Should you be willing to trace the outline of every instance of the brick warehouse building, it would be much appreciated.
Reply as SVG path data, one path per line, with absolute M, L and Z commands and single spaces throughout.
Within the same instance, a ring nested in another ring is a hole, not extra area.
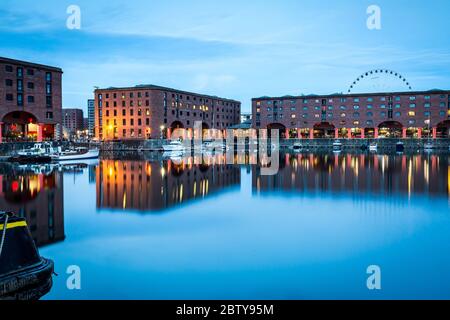
M 407 138 L 411 137 L 420 138 L 424 137 L 445 138 L 450 137 L 450 91 L 436 90 L 431 91 L 358 94 L 338 94 L 321 96 L 317 95 L 301 96 L 265 97 L 252 99 L 253 127 L 257 129 L 280 129 L 282 138 L 371 138 L 392 137 Z
M 154 85 L 140 85 L 136 87 L 99 89 L 95 90 L 95 137 L 99 140 L 156 139 L 162 137 L 169 138 L 174 129 L 179 128 L 188 129 L 189 135 L 192 135 L 192 129 L 197 121 L 202 122 L 203 129 L 218 129 L 223 130 L 236 124 L 240 123 L 241 102 L 234 100 L 188 92 Z
M 62 98 L 62 70 L 59 68 L 5 58 L 0 58 L 0 142 L 7 141 L 36 141 L 49 140 L 53 139 L 57 136 L 58 126 L 61 122 Z
M 69 131 L 71 135 L 75 135 L 79 130 L 83 130 L 84 128 L 84 114 L 82 109 L 72 108 L 64 108 L 62 111 L 62 123 L 65 128 Z

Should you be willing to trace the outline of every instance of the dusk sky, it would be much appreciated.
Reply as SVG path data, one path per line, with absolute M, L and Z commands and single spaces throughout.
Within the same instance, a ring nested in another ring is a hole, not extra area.
M 57 66 L 64 70 L 63 85 L 63 107 L 80 107 L 86 110 L 86 100 L 93 97 L 93 87 L 130 86 L 141 84 L 155 84 L 179 89 L 232 98 L 243 101 L 243 112 L 249 112 L 252 97 L 346 92 L 351 83 L 361 74 L 368 70 L 380 68 L 394 70 L 406 77 L 415 90 L 426 90 L 434 88 L 450 89 L 450 24 L 448 18 L 450 4 L 448 0 L 419 1 L 415 0 L 337 1 L 201 1 L 138 1 L 110 0 L 32 1 L 2 0 L 0 15 L 1 56 Z M 375 90 L 383 85 L 390 90 L 401 90 L 406 88 L 391 79 L 376 79 L 361 84 L 360 90 Z M 72 4 L 81 7 L 81 30 L 70 30 L 66 27 L 67 7 Z M 369 30 L 366 25 L 368 6 L 374 4 L 381 8 L 381 30 Z

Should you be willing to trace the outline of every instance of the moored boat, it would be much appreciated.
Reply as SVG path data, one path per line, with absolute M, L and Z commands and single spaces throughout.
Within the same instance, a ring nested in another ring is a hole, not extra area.
M 27 299 L 31 298 L 36 299 L 48 292 L 52 282 L 52 276 L 54 269 L 53 261 L 41 257 L 29 232 L 25 219 L 17 217 L 10 213 L 1 212 L 0 215 L 0 299 Z
M 61 148 L 59 147 L 53 147 L 52 143 L 46 142 L 44 142 L 40 143 L 36 143 L 30 148 L 24 149 L 16 153 L 20 157 L 41 157 L 50 156 L 61 152 Z
M 369 151 L 376 152 L 378 148 L 378 144 L 376 143 L 371 143 L 369 146 Z
M 63 162 L 64 161 L 85 160 L 91 159 L 95 159 L 99 158 L 99 150 L 97 149 L 92 149 L 90 150 L 86 148 L 75 148 L 77 149 L 62 152 L 53 156 L 52 159 L 55 161 Z
M 178 141 L 172 141 L 168 144 L 167 145 L 163 145 L 163 148 L 164 152 L 181 152 L 185 151 L 186 148 L 185 147 L 181 141 L 177 140 Z
M 336 152 L 341 152 L 342 150 L 343 145 L 341 141 L 339 140 L 335 140 L 333 143 L 333 151 Z

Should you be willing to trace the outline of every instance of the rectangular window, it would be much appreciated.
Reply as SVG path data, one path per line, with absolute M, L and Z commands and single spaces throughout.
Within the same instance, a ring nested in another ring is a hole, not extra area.
M 13 67 L 9 65 L 6 65 L 5 67 L 5 71 L 8 72 L 13 72 Z
M 52 80 L 52 76 L 51 72 L 47 72 L 46 75 L 46 80 L 47 82 L 51 82 Z
M 27 98 L 28 102 L 29 103 L 34 103 L 35 101 L 34 96 L 28 96 L 28 100 Z
M 17 69 L 17 76 L 18 78 L 22 78 L 23 76 L 23 68 L 19 67 Z
M 17 105 L 19 106 L 23 106 L 23 94 L 19 93 L 18 95 L 17 93 Z
M 23 80 L 19 79 L 17 81 L 17 90 L 18 92 L 22 92 L 23 90 Z
M 415 116 L 415 112 L 413 111 L 409 111 L 408 114 L 410 116 Z
M 27 69 L 27 75 L 32 76 L 34 75 L 34 70 L 32 69 Z
M 51 86 L 52 88 L 51 84 L 47 83 L 46 86 L 46 94 L 50 95 L 52 93 L 52 89 Z
M 51 96 L 47 96 L 46 99 L 46 107 L 48 108 L 52 108 L 52 98 Z
M 32 82 L 28 82 L 27 84 L 27 88 L 30 89 L 34 89 L 34 83 Z
M 49 119 L 53 119 L 53 112 L 47 112 L 46 114 L 46 118 Z
M 9 101 L 13 101 L 14 99 L 13 98 L 13 94 L 6 94 L 6 100 Z
M 11 87 L 13 86 L 13 80 L 9 79 L 6 79 L 5 81 L 5 85 Z

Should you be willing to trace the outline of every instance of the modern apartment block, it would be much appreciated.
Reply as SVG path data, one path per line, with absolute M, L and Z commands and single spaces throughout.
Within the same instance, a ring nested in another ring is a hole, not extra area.
M 72 108 L 66 108 L 64 109 L 63 110 L 63 114 L 62 119 L 63 121 L 63 125 L 69 132 L 72 135 L 76 134 L 78 130 L 84 130 L 84 118 L 83 111 L 82 109 Z
M 90 137 L 94 137 L 95 135 L 95 100 L 93 99 L 89 99 L 87 103 L 88 111 L 88 127 L 87 127 L 89 134 Z
M 95 137 L 99 140 L 116 140 L 139 139 L 170 138 L 174 129 L 185 127 L 190 133 L 196 122 L 201 122 L 203 129 L 215 129 L 224 130 L 240 122 L 241 103 L 234 100 L 184 91 L 152 85 L 140 85 L 136 87 L 99 89 L 95 90 Z
M 372 93 L 368 94 L 338 94 L 321 96 L 317 95 L 301 96 L 265 97 L 252 99 L 253 127 L 257 129 L 279 129 L 283 138 L 370 138 L 393 137 L 406 138 L 411 137 L 420 138 L 424 137 L 441 138 L 450 138 L 450 91 L 438 90 L 429 91 Z
M 57 130 L 61 122 L 62 98 L 62 70 L 59 68 L 6 58 L 0 57 L 0 142 L 7 141 L 34 141 L 51 140 L 58 136 Z

